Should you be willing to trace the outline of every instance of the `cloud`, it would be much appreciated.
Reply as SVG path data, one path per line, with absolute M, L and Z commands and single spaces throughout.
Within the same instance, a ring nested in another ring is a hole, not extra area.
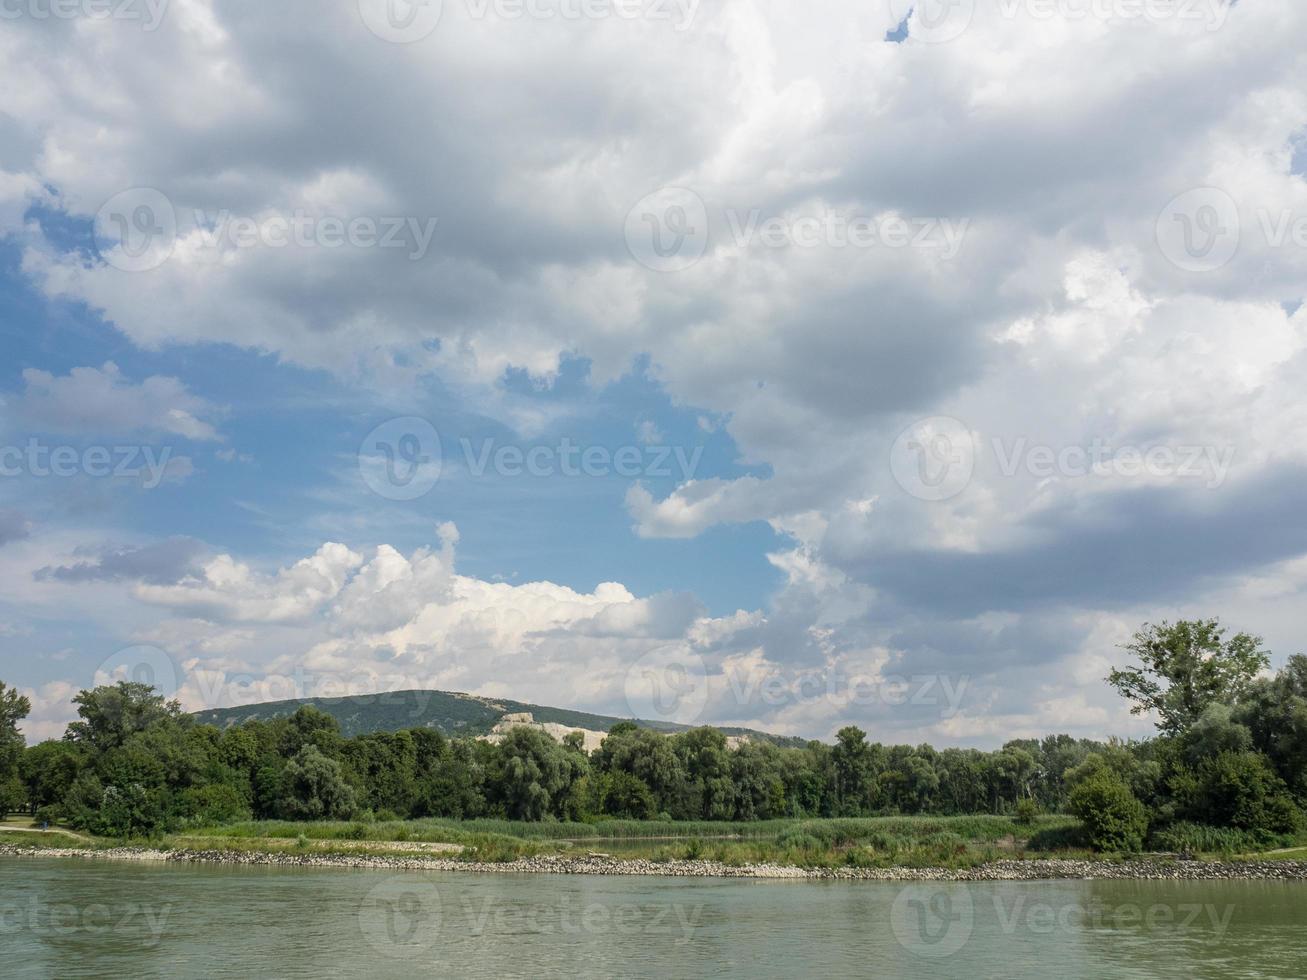
M 171 584 L 194 572 L 199 558 L 206 550 L 202 543 L 192 538 L 176 537 L 150 545 L 99 550 L 91 559 L 68 565 L 43 567 L 34 574 L 38 580 L 69 583 L 90 582 L 137 581 L 159 584 Z
M 262 575 L 227 555 L 219 555 L 204 563 L 195 574 L 170 584 L 141 584 L 134 592 L 142 601 L 194 616 L 235 623 L 250 622 L 286 623 L 301 620 L 314 614 L 339 593 L 351 572 L 361 564 L 362 558 L 341 544 L 327 543 L 312 556 L 270 576 Z
M 35 178 L 27 174 L 18 174 L 6 171 L 0 165 L 0 238 L 12 233 L 22 227 L 24 216 L 33 203 L 50 203 L 50 196 Z
M 29 535 L 31 526 L 29 521 L 21 514 L 16 511 L 0 509 L 0 547 L 11 542 L 26 539 Z
M 200 398 L 190 393 L 179 379 L 159 376 L 149 377 L 137 385 L 128 381 L 111 361 L 100 368 L 86 367 L 72 369 L 67 376 L 58 377 L 48 372 L 33 368 L 23 370 L 25 389 L 21 395 L 7 400 L 7 406 L 17 420 L 34 430 L 87 436 L 91 434 L 162 433 L 197 441 L 209 441 L 221 438 L 213 424 L 201 417 L 216 414 L 216 409 Z
M 52 681 L 33 688 L 23 688 L 22 692 L 31 702 L 31 713 L 19 726 L 30 746 L 46 740 L 62 738 L 68 724 L 76 715 L 71 703 L 78 690 L 77 685 L 64 681 Z
M 5 108 L 0 223 L 23 248 L 22 273 L 50 298 L 87 304 L 143 351 L 225 343 L 346 378 L 364 397 L 425 396 L 429 377 L 515 425 L 551 425 L 549 393 L 568 357 L 586 362 L 595 389 L 643 364 L 666 397 L 733 441 L 743 474 L 627 489 L 625 503 L 637 536 L 686 540 L 723 526 L 765 522 L 790 541 L 767 558 L 785 583 L 750 609 L 713 618 L 680 592 L 641 598 L 622 586 L 505 585 L 458 574 L 450 542 L 430 551 L 331 544 L 277 572 L 224 553 L 183 568 L 158 555 L 155 579 L 114 570 L 151 564 L 139 554 L 100 555 L 47 572 L 113 582 L 170 619 L 159 635 L 217 663 L 261 663 L 259 648 L 285 641 L 297 663 L 430 670 L 442 683 L 495 693 L 517 685 L 570 702 L 612 705 L 619 666 L 671 645 L 760 677 L 775 669 L 965 668 L 989 692 L 949 722 L 957 738 L 1029 730 L 1066 714 L 1097 731 L 1117 717 L 1071 689 L 1078 663 L 1106 655 L 1122 622 L 1209 601 L 1287 622 L 1302 604 L 1291 568 L 1307 551 L 1297 520 L 1307 449 L 1306 251 L 1275 232 L 1307 213 L 1304 6 L 1297 0 L 1224 6 L 1219 26 L 1168 18 L 1012 17 L 988 3 L 947 43 L 928 43 L 918 16 L 895 45 L 883 39 L 901 26 L 887 4 L 734 0 L 702 7 L 686 31 L 653 22 L 484 22 L 451 5 L 431 38 L 402 50 L 370 36 L 351 7 L 308 18 L 280 4 L 186 0 L 149 36 L 29 23 L 0 37 L 0 56 L 30 92 Z M 147 431 L 215 442 L 222 413 L 175 378 L 129 381 L 109 364 L 59 377 L 33 369 L 7 413 L 53 431 Z M 120 191 L 150 183 L 164 195 L 177 226 L 166 262 L 144 273 L 115 268 L 111 243 L 75 248 L 22 217 L 37 199 L 63 226 L 86 223 Z M 267 227 L 301 213 L 316 219 L 438 219 L 428 251 L 234 241 L 229 218 Z M 675 273 L 643 265 L 626 233 L 634 205 L 665 187 L 687 188 L 701 201 L 702 258 Z M 1234 202 L 1239 241 L 1228 263 L 1196 273 L 1166 247 L 1168 203 L 1197 188 L 1215 188 Z M 923 419 L 954 419 L 971 469 L 955 497 L 925 501 L 895 478 L 896 445 L 915 466 L 937 445 L 898 439 Z M 717 718 L 751 716 L 811 733 L 827 723 L 811 704 L 753 710 L 719 702 Z M 1128 457 L 1198 449 L 1198 471 L 1118 465 Z M 1109 465 L 1089 470 L 1061 463 L 1102 445 Z M 520 370 L 543 397 L 525 398 L 504 380 Z M 674 430 L 637 416 L 639 439 Z M 848 235 L 859 222 L 880 236 L 858 245 Z M 901 725 L 855 704 L 850 715 Z
M 629 680 L 649 658 L 702 665 L 702 709 L 693 719 L 825 736 L 849 720 L 916 738 L 944 716 L 938 704 L 908 705 L 850 690 L 850 680 L 878 691 L 890 651 L 851 643 L 868 598 L 837 574 L 822 576 L 796 570 L 772 613 L 740 611 L 725 617 L 711 617 L 693 596 L 668 594 L 639 597 L 619 583 L 602 583 L 589 593 L 542 580 L 515 585 L 462 575 L 456 570 L 456 532 L 446 525 L 439 548 L 421 548 L 407 555 L 388 545 L 377 546 L 368 557 L 331 543 L 287 569 L 263 575 L 225 554 L 205 564 L 203 572 L 171 586 L 138 586 L 131 593 L 138 602 L 183 615 L 137 633 L 134 641 L 158 645 L 186 669 L 183 702 L 193 708 L 287 697 L 421 688 L 460 691 L 630 715 L 640 710 L 630 701 Z M 796 696 L 801 676 L 820 677 L 815 696 Z M 759 684 L 770 677 L 789 686 L 777 697 L 766 696 Z M 807 648 L 806 663 L 796 660 L 795 641 Z

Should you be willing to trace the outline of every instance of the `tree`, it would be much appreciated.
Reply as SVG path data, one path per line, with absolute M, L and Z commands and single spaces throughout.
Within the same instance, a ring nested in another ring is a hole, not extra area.
M 1259 680 L 1235 713 L 1235 719 L 1251 730 L 1254 746 L 1270 758 L 1281 776 L 1301 798 L 1307 799 L 1307 657 L 1294 655 L 1274 679 Z
M 282 818 L 292 820 L 321 820 L 348 819 L 353 816 L 356 806 L 354 790 L 345 781 L 339 763 L 327 757 L 315 745 L 307 744 L 287 763 L 281 779 L 282 794 L 279 807 Z
M 829 794 L 827 790 L 833 779 L 833 768 L 830 755 L 830 748 L 822 743 L 813 740 L 804 749 L 783 751 L 780 761 L 780 775 L 783 787 L 786 816 L 808 816 L 829 815 Z
M 559 744 L 543 731 L 523 726 L 510 730 L 499 744 L 501 762 L 500 779 L 501 796 L 506 816 L 512 819 L 539 820 L 548 815 L 559 817 L 565 816 L 573 785 L 587 773 L 588 765 L 583 757 Z
M 19 772 L 24 784 L 27 798 L 34 810 L 44 807 L 57 807 L 63 802 L 81 770 L 83 759 L 82 751 L 74 744 L 62 741 L 45 741 L 25 751 L 19 763 Z
M 1228 752 L 1247 752 L 1253 748 L 1252 734 L 1249 728 L 1233 720 L 1233 709 L 1226 704 L 1215 703 L 1208 706 L 1181 739 L 1184 754 L 1189 762 L 1196 764 L 1204 759 Z
M 902 800 L 906 811 L 912 813 L 928 812 L 933 809 L 933 801 L 940 785 L 940 778 L 930 757 L 923 754 L 915 754 L 906 760 L 903 772 Z
M 687 779 L 681 760 L 674 749 L 673 740 L 650 729 L 618 724 L 606 737 L 595 754 L 593 766 L 601 772 L 624 772 L 640 780 L 652 794 L 653 813 L 676 810 L 685 792 Z
M 163 829 L 166 819 L 159 793 L 151 792 L 139 784 L 133 783 L 125 787 L 109 786 L 104 791 L 97 816 L 90 824 L 89 829 L 100 835 L 121 838 L 141 836 L 153 836 Z
M 232 785 L 210 784 L 190 789 L 181 794 L 178 803 L 181 815 L 197 826 L 202 826 L 227 823 L 238 820 L 247 820 L 250 816 L 249 806 L 243 796 Z
M 426 771 L 420 779 L 414 812 L 416 816 L 444 817 L 460 819 L 470 819 L 484 815 L 486 808 L 485 791 L 486 769 L 480 752 L 494 749 L 485 743 L 459 740 L 449 743 L 435 755 L 423 757 Z
M 680 761 L 685 775 L 684 797 L 675 816 L 681 818 L 711 820 L 728 820 L 735 814 L 735 788 L 731 775 L 731 763 L 725 735 L 719 730 L 701 726 L 673 737 L 673 749 Z
M 1148 826 L 1147 811 L 1122 779 L 1105 767 L 1098 767 L 1071 791 L 1069 798 L 1070 809 L 1083 822 L 1090 844 L 1097 850 L 1115 852 L 1136 852 L 1141 849 Z
M 366 807 L 374 812 L 387 812 L 407 816 L 413 811 L 417 789 L 417 748 L 409 732 L 388 733 L 378 732 L 356 738 L 346 743 L 344 751 L 346 761 L 360 787 Z
M 1160 626 L 1146 624 L 1126 647 L 1140 662 L 1124 670 L 1114 669 L 1106 680 L 1132 703 L 1132 714 L 1155 713 L 1158 717 L 1157 728 L 1170 736 L 1185 733 L 1212 703 L 1237 704 L 1249 693 L 1256 675 L 1269 666 L 1269 657 L 1262 649 L 1262 639 L 1241 632 L 1225 640 L 1225 629 L 1215 619 L 1204 621 L 1180 621 L 1173 625 L 1163 622 Z
M 785 786 L 780 774 L 779 751 L 772 744 L 750 741 L 741 745 L 732 755 L 732 778 L 735 785 L 736 809 L 735 820 L 757 820 L 783 816 L 785 811 Z
M 837 733 L 836 744 L 832 750 L 836 781 L 835 786 L 836 801 L 835 810 L 838 815 L 847 816 L 863 815 L 868 812 L 870 796 L 874 789 L 874 776 L 871 763 L 871 750 L 866 741 L 866 733 L 855 726 L 846 726 Z
M 1232 827 L 1265 835 L 1291 834 L 1300 829 L 1302 818 L 1284 783 L 1263 754 L 1245 751 L 1224 751 L 1202 758 L 1194 770 L 1182 769 L 1175 774 L 1172 785 L 1182 817 L 1200 823 L 1221 827 Z
M 643 820 L 652 818 L 656 812 L 653 794 L 642 780 L 624 771 L 619 770 L 602 774 L 596 779 L 594 791 L 599 812 L 614 817 Z
M 84 743 L 99 751 L 105 751 L 122 746 L 131 735 L 145 730 L 158 721 L 182 719 L 182 713 L 178 701 L 168 702 L 149 685 L 133 682 L 120 682 L 112 686 L 104 686 L 81 692 L 74 699 L 81 720 L 68 725 L 67 738 L 72 741 Z
M 14 768 L 25 746 L 25 739 L 18 726 L 30 713 L 31 707 L 30 700 L 0 680 L 0 775 L 8 775 Z
M 284 757 L 294 757 L 305 745 L 313 745 L 328 757 L 336 758 L 339 753 L 341 740 L 339 723 L 336 718 L 311 705 L 303 705 L 285 722 L 280 748 Z
M 24 752 L 25 740 L 18 726 L 30 713 L 30 700 L 0 681 L 0 816 L 5 815 L 10 809 L 20 807 L 25 801 L 26 792 L 19 778 L 19 762 Z
M 1163 777 L 1164 765 L 1152 756 L 1151 748 L 1156 742 L 1132 743 L 1113 738 L 1089 755 L 1078 765 L 1064 774 L 1064 781 L 1069 790 L 1103 770 L 1123 782 L 1134 796 L 1150 806 L 1156 802 Z

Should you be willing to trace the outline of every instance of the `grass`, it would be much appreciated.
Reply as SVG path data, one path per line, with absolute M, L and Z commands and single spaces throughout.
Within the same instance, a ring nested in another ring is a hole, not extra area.
M 109 845 L 105 842 L 67 831 L 53 829 L 47 833 L 34 833 L 6 830 L 0 826 L 0 844 L 39 849 L 100 847 Z
M 947 831 L 972 840 L 996 841 L 1027 833 L 1008 817 L 990 816 L 920 817 L 919 816 L 821 819 L 782 819 L 752 822 L 603 820 L 591 823 L 534 822 L 493 819 L 465 820 L 435 819 L 383 822 L 319 822 L 251 821 L 193 831 L 200 835 L 227 837 L 292 837 L 302 833 L 317 839 L 343 838 L 369 840 L 450 841 L 450 834 L 494 834 L 532 840 L 561 841 L 717 838 L 772 839 L 792 832 L 809 833 L 832 843 L 854 843 L 880 833 L 914 838 Z M 1058 816 L 1039 817 L 1036 827 L 1042 829 L 1077 825 L 1074 818 Z
M 1115 860 L 1120 858 L 1092 853 L 1083 845 L 1079 822 L 1073 817 L 1046 815 L 1023 827 L 1008 817 L 992 816 L 787 819 L 748 823 L 608 820 L 593 823 L 529 822 L 487 819 L 464 821 L 436 819 L 374 822 L 312 822 L 254 821 L 191 830 L 151 842 L 132 842 L 149 846 L 267 852 L 440 857 L 466 861 L 503 862 L 545 854 L 573 855 L 599 852 L 627 859 L 716 861 L 730 866 L 769 864 L 816 868 L 845 867 L 906 867 L 967 868 L 1001 859 L 1036 860 L 1052 858 Z M 122 843 L 81 837 L 57 830 L 42 834 L 0 828 L 0 843 L 42 848 L 76 846 L 107 847 Z M 1271 851 L 1266 845 L 1245 848 L 1239 859 L 1307 860 L 1307 848 Z M 1211 847 L 1218 837 L 1205 837 L 1193 851 L 1205 857 L 1229 859 L 1233 855 L 1228 847 Z M 438 851 L 423 844 L 460 844 L 461 853 Z M 1222 837 L 1221 844 L 1243 843 Z
M 1240 859 L 1249 860 L 1302 861 L 1307 860 L 1307 847 L 1299 847 L 1290 849 L 1278 849 L 1271 852 L 1256 854 L 1240 855 Z
M 1216 827 L 1186 822 L 1179 822 L 1152 834 L 1151 844 L 1158 849 L 1166 851 L 1209 854 L 1226 856 L 1274 851 L 1292 848 L 1305 842 L 1301 835 L 1263 833 L 1255 833 L 1235 828 Z
M 698 821 L 686 822 L 610 820 L 587 824 L 558 822 L 536 823 L 504 820 L 298 823 L 281 821 L 256 821 L 191 831 L 177 842 L 186 845 L 260 847 L 299 838 L 319 849 L 327 842 L 351 848 L 351 854 L 366 850 L 367 842 L 455 843 L 463 846 L 462 860 L 505 861 L 541 854 L 560 854 L 598 851 L 623 857 L 655 860 L 708 859 L 731 865 L 766 863 L 811 867 L 876 866 L 963 867 L 1007 857 L 1028 857 L 1024 839 L 1034 832 L 1057 836 L 1078 826 L 1073 817 L 1041 816 L 1033 828 L 1021 828 L 1006 816 L 962 816 L 817 819 L 786 819 L 746 823 Z

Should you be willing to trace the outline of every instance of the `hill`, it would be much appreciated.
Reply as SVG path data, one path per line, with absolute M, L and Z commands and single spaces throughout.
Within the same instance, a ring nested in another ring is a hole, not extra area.
M 570 729 L 606 732 L 621 721 L 633 721 L 640 726 L 667 733 L 687 730 L 689 726 L 665 722 L 622 718 L 501 699 L 494 699 L 453 692 L 415 690 L 336 698 L 307 698 L 196 712 L 198 722 L 224 728 L 253 720 L 266 721 L 291 715 L 302 706 L 310 705 L 336 718 L 346 736 L 420 728 L 432 728 L 448 736 L 476 737 L 490 734 L 505 715 L 530 713 L 537 723 L 562 725 Z M 804 739 L 769 734 L 743 728 L 723 727 L 719 730 L 729 736 L 742 736 L 786 746 L 802 746 Z

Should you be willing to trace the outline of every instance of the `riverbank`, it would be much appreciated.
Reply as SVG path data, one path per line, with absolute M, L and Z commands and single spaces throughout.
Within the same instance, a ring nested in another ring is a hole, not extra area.
M 40 847 L 0 844 L 0 858 L 50 858 L 191 864 L 215 864 L 262 867 L 456 872 L 490 874 L 550 874 L 815 880 L 916 881 L 1033 881 L 1058 879 L 1173 880 L 1307 880 L 1307 861 L 1176 861 L 1164 860 L 1094 861 L 1060 859 L 1038 860 L 1001 860 L 969 868 L 806 868 L 772 865 L 728 865 L 711 861 L 671 861 L 625 860 L 605 856 L 567 857 L 549 855 L 504 862 L 477 862 L 409 855 L 302 853 L 250 850 L 124 847 L 96 848 Z

